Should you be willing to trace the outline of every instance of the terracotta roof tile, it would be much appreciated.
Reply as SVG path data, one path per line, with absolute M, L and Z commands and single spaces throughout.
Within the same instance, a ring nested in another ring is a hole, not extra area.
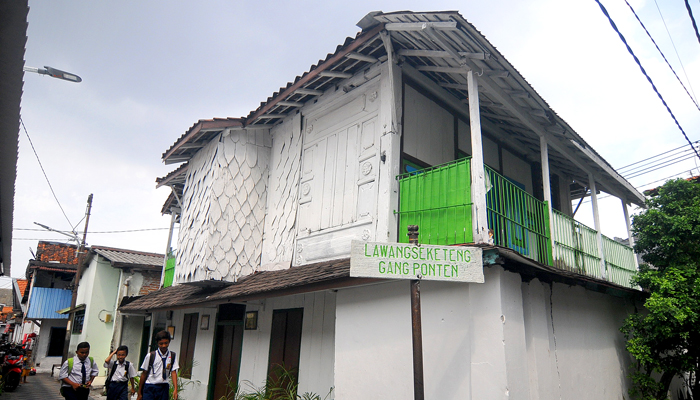
M 57 262 L 62 264 L 77 265 L 77 246 L 63 243 L 50 242 L 40 241 L 37 246 L 36 260 L 44 262 Z
M 16 279 L 17 285 L 19 289 L 20 293 L 20 297 L 23 297 L 27 288 L 28 284 L 28 280 L 24 279 Z

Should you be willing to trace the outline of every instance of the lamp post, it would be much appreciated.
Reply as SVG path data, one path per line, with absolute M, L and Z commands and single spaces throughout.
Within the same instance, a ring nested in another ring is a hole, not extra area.
M 58 79 L 66 80 L 72 82 L 79 83 L 83 80 L 78 75 L 67 72 L 53 68 L 48 66 L 44 66 L 44 68 L 38 68 L 34 67 L 24 66 L 23 69 L 26 72 L 31 72 L 44 75 L 48 75 Z

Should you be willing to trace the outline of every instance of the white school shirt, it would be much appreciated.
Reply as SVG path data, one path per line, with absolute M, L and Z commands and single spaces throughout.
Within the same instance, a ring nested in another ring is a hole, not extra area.
M 170 376 L 170 370 L 177 371 L 179 367 L 177 355 L 171 369 L 167 367 L 172 363 L 172 352 L 168 350 L 166 357 L 166 364 L 165 366 L 167 371 L 165 381 L 162 377 L 163 367 L 162 356 L 164 355 L 160 353 L 160 349 L 155 350 L 155 358 L 152 371 L 148 371 L 151 352 L 147 354 L 140 368 L 140 370 L 149 372 L 145 384 L 157 384 L 168 383 L 168 379 Z
M 128 380 L 125 375 L 126 365 L 126 361 L 122 364 L 117 364 L 117 367 L 112 378 L 112 382 L 124 382 Z M 129 369 L 128 373 L 129 379 L 137 376 L 137 373 L 133 363 L 129 362 Z M 104 367 L 108 369 L 107 378 L 111 372 L 112 366 L 118 361 L 114 360 L 110 360 L 110 362 L 105 362 Z
M 90 358 L 88 357 L 82 362 L 77 356 L 73 356 L 73 367 L 72 371 L 68 371 L 68 359 L 63 363 L 60 371 L 58 377 L 59 380 L 66 378 L 76 383 L 83 384 L 82 379 L 82 364 L 85 363 L 86 373 L 86 383 L 90 381 L 91 377 L 99 375 L 99 369 L 97 363 L 93 362 L 90 366 Z M 62 387 L 70 387 L 70 385 L 62 381 Z

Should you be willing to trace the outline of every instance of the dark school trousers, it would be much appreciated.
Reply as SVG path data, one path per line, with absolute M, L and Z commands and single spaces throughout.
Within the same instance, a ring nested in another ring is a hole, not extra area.
M 71 387 L 61 387 L 61 393 L 66 400 L 88 400 L 90 390 L 88 388 L 80 387 L 76 390 Z
M 169 400 L 169 383 L 157 384 L 151 384 L 145 383 L 143 390 L 143 400 Z
M 128 381 L 117 382 L 115 381 L 111 381 L 107 393 L 107 400 L 128 400 Z

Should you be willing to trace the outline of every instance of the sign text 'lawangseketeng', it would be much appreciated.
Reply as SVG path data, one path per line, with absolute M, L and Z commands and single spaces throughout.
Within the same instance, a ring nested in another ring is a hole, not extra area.
M 365 277 L 399 279 L 417 279 L 462 282 L 484 283 L 482 255 L 482 249 L 478 247 L 458 246 L 450 246 L 416 245 L 397 243 L 384 243 L 352 241 L 350 276 L 355 277 Z

